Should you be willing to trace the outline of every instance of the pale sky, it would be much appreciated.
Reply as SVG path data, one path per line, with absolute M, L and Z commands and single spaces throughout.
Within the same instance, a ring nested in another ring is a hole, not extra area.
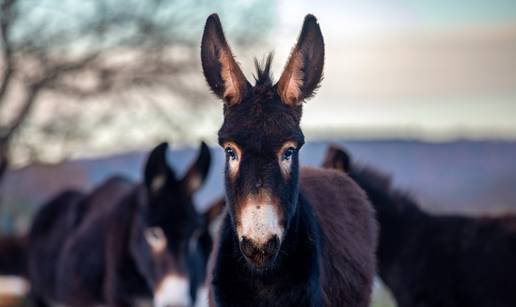
M 326 43 L 325 78 L 317 96 L 305 105 L 303 124 L 306 130 L 320 136 L 342 134 L 346 136 L 419 137 L 428 139 L 479 138 L 489 137 L 516 138 L 516 1 L 382 1 L 293 1 L 279 1 L 277 28 L 271 36 L 271 45 L 256 50 L 256 55 L 260 56 L 271 50 L 275 51 L 274 70 L 278 76 L 294 43 L 306 13 L 312 13 L 318 17 Z M 250 76 L 251 59 L 239 59 Z

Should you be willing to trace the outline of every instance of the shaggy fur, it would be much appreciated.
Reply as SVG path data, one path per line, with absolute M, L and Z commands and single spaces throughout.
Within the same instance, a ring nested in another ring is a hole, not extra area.
M 361 189 L 348 177 L 333 171 L 305 167 L 301 169 L 300 183 L 303 196 L 306 200 L 299 200 L 304 204 L 308 202 L 314 205 L 310 216 L 316 217 L 321 226 L 319 234 L 322 242 L 332 242 L 336 244 L 323 244 L 322 255 L 324 265 L 321 276 L 321 285 L 312 285 L 306 288 L 302 287 L 302 291 L 320 291 L 326 306 L 368 306 L 370 286 L 375 272 L 375 263 L 374 254 L 370 252 L 376 248 L 377 234 L 377 226 L 375 220 L 370 217 L 374 214 Z M 282 261 L 286 264 L 291 264 L 283 273 L 288 274 L 282 284 L 288 288 L 293 288 L 295 278 L 290 270 L 297 271 L 302 264 L 299 262 L 300 250 L 295 250 L 296 258 L 288 257 Z M 242 280 L 237 277 L 242 273 L 245 277 L 251 272 L 244 266 L 237 266 L 242 272 L 235 271 L 227 278 L 232 280 L 234 293 L 242 293 L 240 289 Z M 234 269 L 234 264 L 221 264 L 219 254 L 225 247 L 216 242 L 214 246 L 219 246 L 212 255 L 210 269 L 218 277 L 215 265 L 230 265 L 229 273 Z M 226 221 L 218 236 L 220 240 L 233 231 Z M 280 305 L 277 296 L 272 296 L 269 301 L 260 302 L 262 306 Z M 232 254 L 237 259 L 241 259 L 240 255 L 234 251 L 239 247 L 229 244 L 226 251 Z M 279 271 L 274 273 L 267 281 L 282 276 Z M 290 296 L 285 303 L 291 305 Z M 288 250 L 283 250 L 284 254 L 288 255 Z M 212 306 L 216 305 L 212 296 Z M 320 270 L 316 266 L 312 270 Z M 260 286 L 263 280 L 255 286 Z M 363 244 L 368 241 L 369 245 Z M 320 265 L 319 261 L 315 262 Z
M 368 306 L 370 302 L 361 298 L 368 295 L 362 291 L 367 291 L 372 283 L 375 272 L 375 262 L 374 253 L 370 252 L 376 248 L 377 236 L 377 228 L 376 221 L 371 217 L 375 215 L 364 193 L 349 177 L 327 170 L 311 168 L 302 168 L 301 173 L 301 191 L 303 195 L 313 207 L 319 224 L 322 230 L 323 248 L 323 270 L 321 280 L 323 290 L 329 306 Z
M 445 307 L 503 307 L 516 306 L 516 294 L 513 281 L 516 270 L 516 216 L 512 215 L 493 217 L 470 217 L 455 215 L 432 215 L 421 209 L 414 198 L 394 187 L 389 176 L 371 167 L 349 163 L 350 167 L 344 170 L 365 190 L 376 209 L 381 230 L 378 251 L 379 276 L 392 292 L 400 307 L 426 306 Z M 340 150 L 334 147 L 328 154 L 326 161 L 339 161 L 343 156 L 346 162 L 351 160 L 344 151 L 340 151 L 340 158 L 333 155 Z M 338 163 L 329 163 L 325 166 L 336 166 Z

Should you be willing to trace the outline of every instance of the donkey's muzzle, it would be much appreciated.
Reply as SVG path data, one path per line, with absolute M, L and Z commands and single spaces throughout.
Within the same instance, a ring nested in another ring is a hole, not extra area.
M 247 261 L 254 265 L 254 266 L 262 268 L 272 263 L 275 259 L 278 252 L 280 248 L 280 241 L 277 235 L 273 235 L 269 240 L 262 244 L 253 241 L 244 236 L 242 238 L 240 242 L 240 248 Z

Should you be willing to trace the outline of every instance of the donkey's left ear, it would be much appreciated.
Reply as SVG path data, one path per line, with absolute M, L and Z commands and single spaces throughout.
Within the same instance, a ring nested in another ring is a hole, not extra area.
M 240 103 L 245 96 L 250 86 L 242 71 L 236 62 L 228 45 L 225 38 L 220 20 L 217 14 L 212 14 L 207 19 L 202 39 L 201 48 L 201 58 L 204 75 L 211 89 L 217 96 L 225 101 L 226 105 L 231 106 Z
M 322 167 L 326 168 L 339 170 L 345 173 L 349 174 L 351 171 L 351 155 L 343 148 L 336 145 L 330 145 L 327 150 L 326 155 L 322 164 Z
M 168 143 L 164 142 L 154 148 L 148 156 L 145 168 L 144 175 L 145 184 L 148 190 L 153 194 L 157 192 L 163 188 L 167 182 L 172 183 L 176 181 L 176 177 L 174 171 L 170 167 L 167 160 Z
M 298 106 L 306 99 L 310 98 L 318 87 L 322 77 L 324 62 L 324 40 L 316 17 L 312 15 L 307 15 L 304 20 L 303 26 L 297 42 L 291 53 L 290 57 L 276 86 L 279 94 L 284 103 L 291 106 Z
M 206 143 L 202 142 L 199 150 L 199 154 L 195 162 L 191 165 L 186 174 L 183 181 L 189 192 L 192 194 L 201 188 L 207 177 L 209 170 L 211 162 L 211 155 L 210 150 Z

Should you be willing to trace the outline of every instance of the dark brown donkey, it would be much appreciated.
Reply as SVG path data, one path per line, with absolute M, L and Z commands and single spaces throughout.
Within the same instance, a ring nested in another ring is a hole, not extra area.
M 348 173 L 367 193 L 377 212 L 381 229 L 379 238 L 378 257 L 379 275 L 392 292 L 399 307 L 503 307 L 516 306 L 516 295 L 514 280 L 516 273 L 516 216 L 488 217 L 469 217 L 453 215 L 433 215 L 423 211 L 412 197 L 392 186 L 390 177 L 373 168 L 352 162 L 347 152 L 338 147 L 332 146 L 328 151 L 324 164 L 328 167 L 340 169 Z
M 138 184 L 123 178 L 112 178 L 93 192 L 83 203 L 87 210 L 79 226 L 62 241 L 59 254 L 55 257 L 57 266 L 52 277 L 56 275 L 54 291 L 42 296 L 47 300 L 71 306 L 91 306 L 103 304 L 110 306 L 129 306 L 137 304 L 139 300 L 153 301 L 155 306 L 189 306 L 200 300 L 208 256 L 211 249 L 211 238 L 208 232 L 209 219 L 204 216 L 213 216 L 211 211 L 204 215 L 197 213 L 192 200 L 193 194 L 202 186 L 210 165 L 210 155 L 208 147 L 203 143 L 198 157 L 182 179 L 178 179 L 166 161 L 167 144 L 163 143 L 155 148 L 149 156 L 145 169 L 144 184 Z
M 224 36 L 219 18 L 214 13 L 207 20 L 202 41 L 201 54 L 204 74 L 213 92 L 224 101 L 224 122 L 218 134 L 220 144 L 226 151 L 225 190 L 229 213 L 224 219 L 214 254 L 210 298 L 212 304 L 218 306 L 368 306 L 375 267 L 376 226 L 372 209 L 364 193 L 351 179 L 339 172 L 328 170 L 299 168 L 298 153 L 305 141 L 300 126 L 302 102 L 312 96 L 320 81 L 323 69 L 324 47 L 322 35 L 316 17 L 307 15 L 297 43 L 278 83 L 274 85 L 269 74 L 271 59 L 270 55 L 264 67 L 258 66 L 255 86 L 250 85 L 235 61 Z

